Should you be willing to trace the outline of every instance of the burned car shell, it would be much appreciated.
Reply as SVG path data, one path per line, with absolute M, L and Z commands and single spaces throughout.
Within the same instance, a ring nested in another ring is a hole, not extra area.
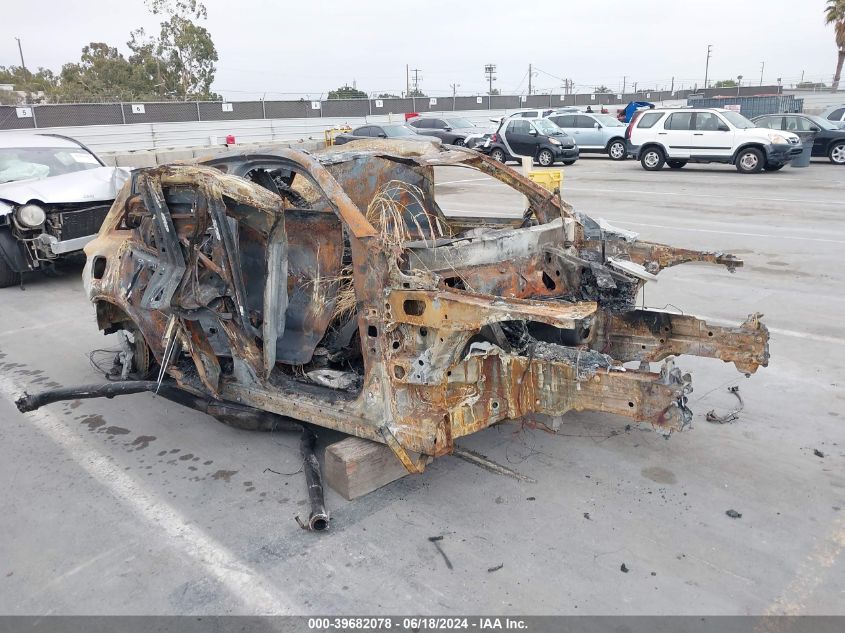
M 165 166 L 136 172 L 115 201 L 98 237 L 86 246 L 85 284 L 103 332 L 128 331 L 145 370 L 156 363 L 184 389 L 222 401 L 245 405 L 387 444 L 410 472 L 421 472 L 428 458 L 451 453 L 455 439 L 500 422 L 528 417 L 553 428 L 567 410 L 592 410 L 615 414 L 665 433 L 686 428 L 692 417 L 686 405 L 691 379 L 674 366 L 674 355 L 685 353 L 718 358 L 749 374 L 768 362 L 768 331 L 755 314 L 738 327 L 715 327 L 691 316 L 635 309 L 634 302 L 641 285 L 664 268 L 693 260 L 721 264 L 732 270 L 743 262 L 723 253 L 694 251 L 637 240 L 635 235 L 593 220 L 517 173 L 474 151 L 416 142 L 361 141 L 312 155 L 294 150 L 273 149 L 223 157 L 203 165 Z M 462 166 L 488 174 L 526 195 L 530 206 L 523 219 L 446 218 L 435 201 L 433 168 L 445 165 Z M 647 363 L 666 359 L 657 373 Z M 640 361 L 640 369 L 622 368 L 628 361 Z
M 78 155 L 84 160 L 85 168 L 59 175 L 40 177 L 36 175 L 0 183 L 0 274 L 3 279 L 10 273 L 19 273 L 40 268 L 69 253 L 78 252 L 95 236 L 115 197 L 130 173 L 124 168 L 105 166 L 95 154 L 73 139 L 57 135 L 11 134 L 0 135 L 0 153 L 29 150 L 47 152 L 52 151 Z M 38 226 L 27 226 L 18 220 L 15 213 L 25 205 L 35 205 L 44 211 L 45 221 Z

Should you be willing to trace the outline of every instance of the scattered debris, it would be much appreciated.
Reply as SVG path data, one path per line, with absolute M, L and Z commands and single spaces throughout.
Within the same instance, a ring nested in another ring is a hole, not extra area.
M 493 473 L 508 476 L 512 478 L 530 483 L 536 483 L 535 479 L 522 474 L 517 471 L 499 464 L 491 460 L 485 456 L 469 449 L 455 446 L 452 454 L 453 456 L 478 466 Z
M 706 420 L 712 423 L 723 424 L 732 422 L 739 419 L 739 413 L 744 409 L 744 403 L 742 398 L 739 393 L 739 389 L 738 385 L 736 385 L 728 388 L 728 392 L 735 395 L 739 402 L 738 407 L 722 416 L 717 415 L 713 409 L 706 414 Z
M 622 571 L 623 573 L 627 573 L 630 571 L 629 569 L 624 562 L 621 564 L 620 571 Z
M 652 571 L 650 575 L 652 576 L 656 576 L 657 574 L 656 572 Z
M 308 372 L 305 375 L 315 383 L 326 387 L 344 390 L 354 390 L 358 385 L 358 376 L 350 372 L 328 369 L 321 369 Z
M 535 501 L 536 499 L 536 497 L 532 496 L 528 497 L 527 496 L 526 500 L 531 501 Z
M 504 564 L 502 562 L 501 564 L 488 568 L 488 573 L 491 573 L 499 570 L 503 568 Z
M 428 537 L 428 540 L 433 543 L 436 548 L 443 558 L 448 569 L 452 570 L 453 566 L 450 560 L 442 548 L 440 544 L 444 537 L 441 535 L 438 536 Z
M 589 512 L 584 512 L 583 515 L 584 518 L 588 520 L 591 520 L 591 517 Z
M 817 449 L 813 449 L 813 451 L 814 455 L 820 458 L 824 458 L 825 457 L 824 453 Z
M 729 517 L 734 519 L 738 519 L 742 517 L 742 514 L 733 509 L 728 509 L 725 514 Z

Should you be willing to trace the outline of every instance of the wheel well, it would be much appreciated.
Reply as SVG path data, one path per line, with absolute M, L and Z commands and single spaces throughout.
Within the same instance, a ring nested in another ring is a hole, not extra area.
M 621 143 L 625 144 L 625 140 L 624 137 L 612 137 L 607 143 L 605 147 L 606 150 L 609 149 L 610 145 L 615 142 L 618 141 L 623 142 Z
M 845 144 L 845 139 L 832 139 L 828 144 L 826 148 L 826 153 L 830 153 L 834 147 L 838 145 Z
M 762 144 L 755 142 L 751 142 L 740 146 L 733 154 L 731 162 L 735 162 L 741 152 L 747 149 L 752 148 L 760 151 L 763 155 L 764 161 L 766 158 L 766 154 L 764 146 Z
M 651 142 L 644 144 L 641 148 L 639 153 L 641 157 L 645 151 L 654 148 L 658 149 L 663 153 L 664 158 L 667 156 L 665 148 L 662 144 L 658 143 Z
M 128 322 L 132 322 L 131 318 L 126 314 L 124 310 L 115 304 L 105 299 L 97 299 L 95 302 L 96 315 L 98 327 L 107 335 L 121 329 L 123 324 Z

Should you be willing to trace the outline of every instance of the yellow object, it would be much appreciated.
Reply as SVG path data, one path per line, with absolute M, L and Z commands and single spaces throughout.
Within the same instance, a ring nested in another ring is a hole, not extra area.
M 337 134 L 351 132 L 352 128 L 348 126 L 343 127 L 326 129 L 324 133 L 326 146 L 329 147 L 334 145 L 334 139 Z
M 550 191 L 553 192 L 562 188 L 563 178 L 563 170 L 545 170 L 541 171 L 530 171 L 528 174 L 528 178 L 532 181 Z

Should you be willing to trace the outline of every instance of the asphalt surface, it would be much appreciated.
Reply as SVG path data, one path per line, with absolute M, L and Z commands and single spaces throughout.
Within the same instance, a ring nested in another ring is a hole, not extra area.
M 844 169 L 817 161 L 809 168 L 745 176 L 726 166 L 688 166 L 678 171 L 644 172 L 637 163 L 586 157 L 564 171 L 564 197 L 579 209 L 640 233 L 643 238 L 699 249 L 725 249 L 745 258 L 746 266 L 733 275 L 721 268 L 693 263 L 667 270 L 646 289 L 645 303 L 738 324 L 751 312 L 763 312 L 771 331 L 771 364 L 748 379 L 718 360 L 680 357 L 679 365 L 693 374 L 693 429 L 666 440 L 648 431 L 625 430 L 625 420 L 594 414 L 569 414 L 558 436 L 509 425 L 489 429 L 459 442 L 538 480 L 534 485 L 495 475 L 452 457 L 439 458 L 423 475 L 405 478 L 352 503 L 328 492 L 333 527 L 322 534 L 302 532 L 293 518 L 308 512 L 296 436 L 238 431 L 149 394 L 53 405 L 21 416 L 11 402 L 20 391 L 100 381 L 87 356 L 94 349 L 115 349 L 115 337 L 102 337 L 81 288 L 79 264 L 67 266 L 63 278 L 28 278 L 25 288 L 0 291 L 0 614 L 253 614 L 257 613 L 712 614 L 845 614 L 845 467 L 845 364 Z M 466 170 L 451 168 L 438 171 L 438 196 L 454 213 L 520 214 L 522 201 Z M 715 425 L 704 421 L 707 411 L 732 409 L 731 385 L 739 385 L 746 406 L 735 424 Z M 438 536 L 451 570 L 428 537 Z

